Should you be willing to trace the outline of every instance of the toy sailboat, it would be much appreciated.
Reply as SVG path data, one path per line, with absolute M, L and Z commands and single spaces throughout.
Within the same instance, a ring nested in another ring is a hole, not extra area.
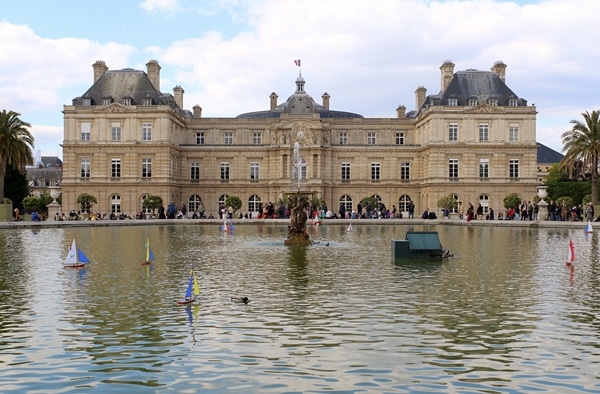
M 152 264 L 154 260 L 154 256 L 148 240 L 147 241 L 145 245 L 146 251 L 146 260 L 140 264 L 144 265 L 148 265 Z
M 591 220 L 590 222 L 589 220 L 585 228 L 585 232 L 588 233 L 592 233 L 593 231 Z
M 352 223 L 350 223 L 346 230 L 348 232 L 352 232 L 353 228 L 352 227 Z
M 572 266 L 574 261 L 575 261 L 575 254 L 574 245 L 571 239 L 569 242 L 569 244 L 567 258 L 566 265 L 568 266 Z
M 312 221 L 313 226 L 314 225 L 318 225 L 320 224 L 320 220 L 317 212 L 315 212 L 315 215 Z
M 69 249 L 69 251 L 64 261 L 63 266 L 66 268 L 80 268 L 85 267 L 86 264 L 90 263 L 90 261 L 84 253 L 78 248 L 76 244 L 76 240 L 74 239 Z
M 183 305 L 192 303 L 196 301 L 196 297 L 200 294 L 200 292 L 196 277 L 193 269 L 190 274 L 190 278 L 189 279 L 188 284 L 184 298 L 178 302 L 179 305 Z

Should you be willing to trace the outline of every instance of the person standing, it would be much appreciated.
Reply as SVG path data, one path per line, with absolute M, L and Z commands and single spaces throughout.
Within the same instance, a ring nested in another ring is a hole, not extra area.
M 463 220 L 464 218 L 464 206 L 463 206 L 461 201 L 458 201 L 458 215 L 460 220 Z
M 414 203 L 411 201 L 410 200 L 408 207 L 408 214 L 409 212 L 408 218 L 410 219 L 414 219 L 414 215 L 415 207 Z
M 343 219 L 346 217 L 346 210 L 345 206 L 343 202 L 340 202 L 339 212 L 339 216 L 342 220 Z

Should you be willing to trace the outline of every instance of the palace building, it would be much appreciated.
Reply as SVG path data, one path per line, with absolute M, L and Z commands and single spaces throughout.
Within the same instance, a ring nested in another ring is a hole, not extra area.
M 242 212 L 257 212 L 259 204 L 278 203 L 287 192 L 299 190 L 314 192 L 336 213 L 341 202 L 351 212 L 364 197 L 375 197 L 390 210 L 394 204 L 400 212 L 406 212 L 410 201 L 415 203 L 417 217 L 426 208 L 437 210 L 437 200 L 450 194 L 465 203 L 502 210 L 504 196 L 516 192 L 522 199 L 533 200 L 538 183 L 536 128 L 536 108 L 514 93 L 506 84 L 506 65 L 499 61 L 488 71 L 473 70 L 455 71 L 451 60 L 441 64 L 441 85 L 439 93 L 428 95 L 424 86 L 416 89 L 414 111 L 399 105 L 391 118 L 365 118 L 359 114 L 330 109 L 330 95 L 324 93 L 319 104 L 307 92 L 302 74 L 295 80 L 295 91 L 282 103 L 274 92 L 268 98 L 269 108 L 263 111 L 246 113 L 230 118 L 204 118 L 199 104 L 187 111 L 184 106 L 184 88 L 175 85 L 172 94 L 161 92 L 159 63 L 151 59 L 145 71 L 130 69 L 110 70 L 102 60 L 93 64 L 93 83 L 87 91 L 64 108 L 62 202 L 64 210 L 79 209 L 76 198 L 83 193 L 94 195 L 98 202 L 93 211 L 133 215 L 143 210 L 142 202 L 146 195 L 160 195 L 165 203 L 186 204 L 190 213 L 202 202 L 208 214 L 216 215 L 220 204 L 229 196 L 237 196 L 243 201 Z

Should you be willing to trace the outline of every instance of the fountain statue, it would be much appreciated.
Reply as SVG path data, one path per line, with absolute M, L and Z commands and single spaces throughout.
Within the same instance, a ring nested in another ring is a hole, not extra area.
M 286 193 L 286 198 L 290 211 L 290 224 L 288 227 L 288 238 L 284 241 L 285 245 L 298 245 L 305 246 L 310 245 L 310 241 L 309 236 L 306 232 L 306 223 L 308 219 L 308 214 L 309 198 L 313 193 L 300 192 L 300 181 L 302 177 L 301 166 L 301 159 L 299 151 L 299 143 L 295 141 L 294 148 L 294 158 L 292 176 L 292 188 L 296 189 L 294 192 Z

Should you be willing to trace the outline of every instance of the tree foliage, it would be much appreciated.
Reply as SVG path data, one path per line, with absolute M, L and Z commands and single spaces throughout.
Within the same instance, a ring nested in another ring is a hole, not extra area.
M 440 198 L 437 203 L 438 207 L 452 211 L 457 209 L 458 205 L 458 202 L 455 197 L 451 194 L 450 195 Z
M 4 179 L 5 189 L 5 197 L 10 199 L 13 203 L 13 208 L 18 208 L 23 211 L 23 199 L 30 194 L 29 184 L 27 180 L 26 174 L 16 169 L 12 166 L 8 166 Z
M 26 165 L 33 165 L 33 157 L 31 149 L 34 147 L 34 138 L 28 129 L 32 126 L 28 123 L 23 121 L 19 118 L 21 114 L 4 109 L 0 114 L 0 202 L 4 201 L 5 193 L 5 176 L 7 172 L 7 168 L 11 166 L 20 171 L 24 171 Z
M 510 208 L 514 208 L 515 206 L 520 205 L 522 200 L 521 199 L 516 193 L 512 193 L 512 194 L 506 196 L 503 200 L 504 206 L 506 209 Z
M 562 134 L 565 155 L 560 164 L 561 168 L 571 171 L 579 166 L 582 167 L 585 179 L 585 174 L 589 174 L 591 179 L 591 184 L 592 204 L 598 205 L 598 161 L 600 157 L 600 111 L 594 111 L 590 112 L 581 113 L 585 121 L 571 120 L 572 129 Z
M 225 204 L 227 207 L 230 206 L 233 208 L 234 213 L 242 207 L 242 202 L 240 198 L 236 196 L 230 196 L 226 198 Z
M 149 195 L 144 198 L 142 204 L 146 209 L 151 209 L 152 213 L 153 214 L 154 214 L 156 209 L 158 209 L 163 203 L 163 198 L 157 195 Z
M 81 193 L 83 194 L 79 195 L 76 201 L 81 207 L 81 211 L 84 212 L 90 213 L 91 211 L 92 206 L 96 204 L 98 202 L 97 201 L 96 197 L 87 193 Z

